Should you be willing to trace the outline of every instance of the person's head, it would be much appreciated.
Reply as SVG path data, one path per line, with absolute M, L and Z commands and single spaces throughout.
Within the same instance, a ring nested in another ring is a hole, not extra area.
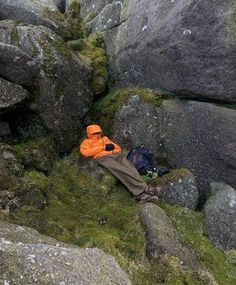
M 100 126 L 98 125 L 89 125 L 87 128 L 87 134 L 88 138 L 93 139 L 100 139 L 102 136 L 102 130 Z

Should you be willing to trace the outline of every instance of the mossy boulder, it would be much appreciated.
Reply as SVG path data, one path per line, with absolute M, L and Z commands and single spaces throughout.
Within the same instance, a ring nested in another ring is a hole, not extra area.
M 180 233 L 186 244 L 194 250 L 196 256 L 204 269 L 209 272 L 213 275 L 215 280 L 213 284 L 220 284 L 224 285 L 226 279 L 228 284 L 232 285 L 236 282 L 235 271 L 235 261 L 233 257 L 234 255 L 233 251 L 229 253 L 216 248 L 212 243 L 204 234 L 204 218 L 202 213 L 193 211 L 187 208 L 183 208 L 170 206 L 168 204 L 162 203 L 161 206 L 169 217 L 177 229 Z M 229 258 L 230 255 L 233 258 Z
M 236 212 L 236 190 L 229 186 L 222 189 L 218 191 L 209 199 L 204 207 L 205 221 L 205 234 L 207 234 L 214 244 L 221 249 L 228 250 L 232 250 L 232 249 L 236 250 L 236 224 L 235 220 Z
M 151 181 L 151 184 L 155 185 L 161 188 L 160 193 L 159 191 L 159 196 L 162 200 L 171 205 L 177 205 L 181 207 L 186 207 L 194 210 L 197 208 L 199 200 L 199 193 L 194 176 L 191 172 L 186 169 L 174 169 L 167 174 L 161 177 L 157 177 L 155 180 Z
M 213 276 L 203 268 L 194 252 L 185 242 L 163 209 L 151 203 L 144 205 L 141 218 L 146 230 L 147 242 L 146 248 L 148 257 L 155 263 L 157 264 L 157 269 L 160 282 L 167 284 L 182 284 L 197 284 L 201 285 L 206 284 L 213 285 L 217 283 Z
M 127 149 L 130 149 L 138 145 L 144 145 L 154 150 L 156 149 L 155 145 L 160 141 L 159 135 L 156 131 L 157 127 L 157 113 L 156 108 L 161 105 L 162 99 L 159 93 L 146 89 L 138 88 L 127 88 L 123 89 L 117 89 L 113 90 L 106 96 L 95 103 L 91 111 L 90 111 L 88 120 L 94 121 L 100 123 L 103 128 L 105 133 L 112 136 L 120 145 Z
M 41 26 L 37 27 L 31 25 L 17 24 L 9 20 L 7 26 L 2 32 L 5 36 L 2 39 L 4 43 L 14 45 L 28 56 L 36 61 L 40 66 L 40 74 L 35 81 L 29 86 L 34 88 L 34 92 L 30 98 L 36 105 L 35 110 L 40 116 L 46 129 L 53 135 L 59 146 L 61 151 L 68 151 L 76 144 L 80 135 L 82 126 L 81 122 L 83 117 L 90 107 L 92 99 L 92 93 L 89 84 L 92 70 L 88 64 L 82 59 L 70 51 L 63 40 L 48 28 Z
M 12 150 L 13 149 L 16 155 L 21 161 L 25 168 L 26 169 L 33 169 L 47 173 L 51 171 L 53 165 L 58 157 L 58 150 L 56 145 L 53 139 L 49 137 L 44 137 L 32 139 L 24 140 L 12 146 Z

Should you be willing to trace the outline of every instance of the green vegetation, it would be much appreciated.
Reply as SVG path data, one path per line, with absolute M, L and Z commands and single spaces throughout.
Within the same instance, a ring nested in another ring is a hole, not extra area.
M 91 83 L 92 89 L 94 94 L 96 95 L 102 93 L 105 89 L 107 83 L 108 77 L 107 63 L 107 59 L 104 47 L 104 42 L 103 37 L 101 33 L 95 33 L 90 36 L 91 37 L 85 38 L 80 38 L 80 39 L 68 42 L 68 46 L 75 51 L 79 52 L 79 54 L 89 58 L 91 61 L 91 65 L 93 69 L 93 75 Z
M 58 154 L 57 153 L 56 146 L 52 138 L 49 136 L 47 137 L 36 138 L 30 139 L 25 139 L 18 142 L 12 145 L 12 149 L 19 160 L 23 163 L 26 168 L 34 169 L 48 173 L 52 168 L 54 163 L 57 158 Z
M 175 169 L 174 171 L 170 171 L 170 173 L 161 177 L 157 177 L 157 178 L 153 180 L 152 184 L 160 186 L 165 185 L 176 182 L 178 180 L 182 178 L 186 178 L 188 176 L 192 175 L 190 171 L 188 169 L 182 168 L 180 169 Z
M 81 38 L 87 37 L 87 32 L 82 19 L 80 16 L 80 3 L 77 1 L 72 1 L 64 15 L 65 18 L 64 25 L 61 27 L 60 32 L 61 35 L 65 41 L 75 40 Z
M 96 102 L 91 109 L 88 114 L 88 120 L 92 123 L 97 122 L 102 125 L 104 130 L 106 134 L 111 135 L 113 121 L 116 113 L 118 109 L 119 109 L 128 101 L 131 96 L 137 95 L 145 101 L 145 102 L 153 104 L 158 107 L 162 104 L 162 99 L 160 95 L 155 92 L 149 89 L 130 87 L 131 88 L 117 89 L 112 90 L 109 94 Z
M 212 273 L 220 285 L 224 285 L 227 279 L 227 285 L 235 285 L 235 274 L 236 256 L 234 251 L 226 254 L 215 248 L 203 234 L 202 225 L 202 215 L 187 209 L 168 206 L 164 201 L 160 204 L 176 225 L 186 242 L 193 248 L 205 271 L 198 271 L 194 272 L 182 266 L 177 257 L 162 255 L 160 259 L 149 262 L 145 256 L 145 236 L 140 220 L 140 214 L 142 207 L 116 179 L 106 171 L 101 169 L 98 171 L 96 162 L 81 157 L 77 147 L 71 154 L 55 164 L 53 170 L 49 176 L 35 171 L 26 172 L 22 180 L 27 187 L 30 195 L 36 191 L 36 198 L 29 196 L 34 203 L 29 203 L 23 207 L 16 213 L 11 215 L 10 220 L 19 224 L 33 227 L 43 233 L 64 242 L 75 244 L 81 247 L 97 247 L 114 256 L 122 267 L 129 275 L 133 283 L 137 285 L 152 285 L 156 284 L 175 285 L 207 285 L 214 284 L 214 280 L 210 283 Z M 188 170 L 182 169 L 159 179 L 164 183 L 188 175 Z M 46 198 L 47 204 L 43 206 L 42 202 Z
M 236 271 L 235 252 L 233 252 L 226 254 L 222 251 L 216 248 L 203 234 L 203 215 L 200 213 L 194 212 L 186 208 L 172 207 L 168 205 L 163 203 L 162 206 L 163 208 L 173 221 L 177 228 L 181 233 L 184 239 L 195 252 L 197 257 L 199 258 L 205 269 L 212 273 L 218 283 L 224 285 L 224 284 L 231 285 L 236 284 Z

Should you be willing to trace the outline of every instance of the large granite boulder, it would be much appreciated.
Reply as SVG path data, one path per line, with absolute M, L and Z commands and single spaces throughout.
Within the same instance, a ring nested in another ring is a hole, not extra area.
M 82 284 L 86 285 L 95 284 L 102 284 L 107 285 L 111 284 L 132 285 L 127 275 L 119 266 L 113 257 L 104 253 L 102 250 L 95 248 L 88 248 L 82 249 L 77 247 L 64 244 L 40 234 L 34 230 L 6 223 L 0 222 L 0 252 L 1 256 L 0 263 L 0 283 L 5 284 L 19 285 L 32 284 L 52 284 L 58 285 L 69 284 L 73 285 Z
M 197 208 L 199 200 L 199 192 L 197 187 L 195 178 L 192 173 L 185 169 L 178 169 L 174 170 L 171 170 L 170 173 L 165 175 L 161 177 L 156 177 L 158 178 L 151 183 L 161 188 L 159 195 L 160 199 L 171 205 L 177 205 L 181 207 L 186 207 L 193 210 Z
M 117 86 L 125 86 L 132 85 L 153 88 L 162 88 L 179 93 L 179 92 L 212 99 L 236 102 L 236 96 L 234 91 L 236 87 L 235 56 L 235 38 L 234 5 L 232 1 L 220 1 L 200 0 L 182 1 L 144 0 L 115 1 L 81 0 L 81 14 L 87 22 L 87 26 L 91 32 L 98 31 L 104 32 L 107 51 L 110 58 L 110 69 L 111 75 Z
M 81 130 L 81 122 L 82 118 L 89 108 L 92 100 L 92 94 L 89 82 L 92 71 L 89 65 L 73 53 L 71 53 L 62 39 L 49 29 L 45 27 L 28 26 L 20 24 L 18 25 L 9 20 L 0 23 L 0 39 L 5 42 L 1 45 L 9 45 L 14 48 L 12 45 L 17 45 L 19 50 L 31 58 L 39 64 L 41 71 L 36 80 L 31 84 L 36 86 L 33 98 L 36 104 L 34 109 L 39 113 L 42 120 L 48 131 L 51 132 L 58 143 L 61 151 L 66 151 L 72 148 L 78 141 Z
M 217 186 L 219 190 L 208 200 L 204 208 L 205 218 L 205 232 L 216 246 L 224 250 L 236 249 L 236 219 L 235 221 L 236 213 L 236 190 L 229 186 L 223 187 L 222 183 L 221 185 Z
M 163 102 L 160 111 L 161 119 L 159 123 L 159 134 L 166 150 L 171 164 L 180 167 L 186 167 L 196 176 L 200 192 L 203 197 L 203 192 L 207 192 L 208 184 L 213 181 L 222 181 L 236 187 L 236 131 L 235 126 L 236 114 L 235 110 L 222 107 L 212 104 L 190 101 L 167 100 Z
M 197 179 L 201 198 L 204 198 L 209 183 L 213 181 L 222 181 L 236 187 L 236 130 L 235 126 L 236 116 L 235 110 L 203 102 L 172 100 L 164 100 L 160 107 L 156 107 L 150 102 L 145 102 L 140 96 L 136 96 L 132 91 L 130 98 L 120 105 L 114 116 L 112 131 L 114 135 L 115 140 L 123 146 L 128 149 L 132 148 L 140 144 L 150 147 L 155 154 L 156 161 L 167 162 L 174 168 L 179 168 L 183 167 L 189 169 Z
M 151 203 L 147 203 L 143 208 L 141 218 L 144 225 L 146 229 L 147 241 L 147 257 L 154 259 L 158 259 L 161 255 L 165 255 L 176 256 L 184 265 L 193 269 L 199 268 L 200 264 L 196 257 L 194 253 L 189 247 L 185 245 L 183 240 L 178 232 L 172 223 L 170 219 L 165 213 L 165 211 L 158 206 Z
M 10 19 L 15 20 L 34 25 L 42 25 L 54 30 L 57 31 L 61 25 L 63 25 L 64 18 L 55 5 L 53 0 L 6 0 L 0 0 L 0 20 Z
M 147 102 L 137 94 L 133 93 L 127 101 L 123 103 L 121 107 L 116 111 L 114 120 L 113 122 L 112 131 L 114 138 L 119 144 L 125 146 L 128 150 L 136 146 L 143 145 L 151 149 L 154 154 L 155 159 L 161 160 L 165 160 L 165 153 L 163 153 L 162 157 L 157 157 L 157 154 L 155 152 L 160 142 L 158 131 L 157 109 L 156 106 L 149 102 Z
M 27 90 L 26 90 L 19 85 L 9 82 L 1 78 L 0 79 L 0 110 L 5 109 L 11 107 L 25 99 L 28 95 L 28 94 Z
M 214 285 L 218 284 L 213 276 L 204 268 L 202 266 L 197 256 L 190 246 L 185 241 L 163 209 L 151 203 L 146 203 L 142 210 L 141 219 L 146 231 L 147 244 L 146 247 L 147 257 L 152 260 L 153 263 L 157 264 L 157 270 L 162 278 L 162 283 L 168 280 L 168 272 L 174 273 L 178 278 L 185 273 L 191 278 L 193 276 L 193 284 L 208 284 Z
M 37 82 L 40 70 L 39 67 L 39 63 L 29 55 L 28 55 L 16 46 L 9 44 L 8 37 L 5 37 L 5 31 L 1 29 L 2 23 L 1 21 L 0 23 L 0 75 L 6 79 L 15 83 L 25 86 L 35 86 Z M 5 23 L 2 24 L 5 26 Z M 3 31 L 4 34 L 1 33 Z

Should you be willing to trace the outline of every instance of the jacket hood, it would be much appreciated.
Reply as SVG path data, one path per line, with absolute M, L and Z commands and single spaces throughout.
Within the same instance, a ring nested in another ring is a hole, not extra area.
M 88 138 L 90 138 L 92 134 L 99 132 L 102 132 L 102 130 L 100 126 L 98 125 L 89 125 L 87 128 L 87 134 Z

